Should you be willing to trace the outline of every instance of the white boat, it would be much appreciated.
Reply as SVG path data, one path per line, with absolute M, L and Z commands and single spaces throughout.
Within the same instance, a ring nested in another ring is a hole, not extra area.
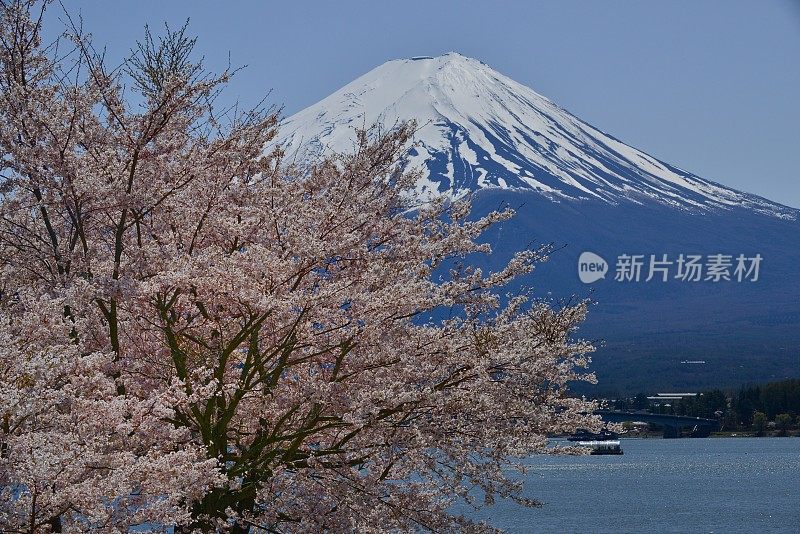
M 578 445 L 590 449 L 590 455 L 619 455 L 623 454 L 620 444 L 620 441 L 616 440 L 605 440 L 601 441 L 581 441 L 576 444 Z

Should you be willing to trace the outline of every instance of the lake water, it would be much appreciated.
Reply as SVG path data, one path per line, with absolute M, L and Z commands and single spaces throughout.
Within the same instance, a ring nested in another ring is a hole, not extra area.
M 524 496 L 545 502 L 541 508 L 525 509 L 509 501 L 501 501 L 471 517 L 488 519 L 490 523 L 511 533 L 637 533 L 641 532 L 716 533 L 800 533 L 800 438 L 711 438 L 707 439 L 661 439 L 621 440 L 624 456 L 538 457 L 526 461 L 532 468 L 525 478 Z

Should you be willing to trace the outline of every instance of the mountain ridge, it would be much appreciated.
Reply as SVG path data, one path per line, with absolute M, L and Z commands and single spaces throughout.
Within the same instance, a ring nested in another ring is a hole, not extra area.
M 452 52 L 437 57 L 423 56 L 388 61 L 354 80 L 319 102 L 283 120 L 277 141 L 290 153 L 298 153 L 302 158 L 352 149 L 356 128 L 379 123 L 390 125 L 413 118 L 420 125 L 409 153 L 409 164 L 427 171 L 416 190 L 423 198 L 441 194 L 456 198 L 477 190 L 495 187 L 529 189 L 555 201 L 598 200 L 613 204 L 621 202 L 647 203 L 656 202 L 678 208 L 703 211 L 743 207 L 771 216 L 797 220 L 799 210 L 704 179 L 651 156 L 586 123 L 533 90 L 490 68 L 483 62 Z

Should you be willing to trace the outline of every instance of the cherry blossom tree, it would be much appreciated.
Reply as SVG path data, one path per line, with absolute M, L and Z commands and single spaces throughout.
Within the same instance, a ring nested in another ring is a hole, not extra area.
M 468 201 L 414 203 L 413 190 L 418 174 L 403 168 L 402 155 L 413 134 L 413 124 L 360 133 L 352 154 L 331 156 L 309 164 L 291 163 L 271 144 L 279 119 L 274 109 L 219 109 L 214 100 L 233 74 L 210 75 L 193 57 L 194 41 L 181 29 L 145 37 L 121 66 L 111 69 L 76 23 L 54 44 L 41 40 L 46 2 L 11 0 L 0 3 L 0 521 L 4 532 L 125 531 L 130 527 L 192 531 L 273 532 L 489 529 L 450 512 L 457 499 L 478 505 L 502 495 L 528 505 L 507 470 L 520 458 L 545 451 L 548 434 L 598 426 L 589 403 L 566 395 L 568 382 L 594 379 L 585 372 L 592 346 L 573 337 L 586 312 L 586 302 L 555 306 L 520 295 L 501 299 L 502 289 L 546 257 L 546 250 L 521 251 L 498 273 L 470 267 L 470 259 L 491 251 L 479 238 L 490 225 L 513 217 L 511 209 L 472 218 Z

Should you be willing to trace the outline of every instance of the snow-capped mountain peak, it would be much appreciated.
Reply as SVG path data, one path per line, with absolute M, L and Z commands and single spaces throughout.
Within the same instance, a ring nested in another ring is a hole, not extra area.
M 356 129 L 380 123 L 387 128 L 401 121 L 417 120 L 418 128 L 409 156 L 410 164 L 428 171 L 417 187 L 421 195 L 445 194 L 454 198 L 482 188 L 516 188 L 532 190 L 557 201 L 594 199 L 614 204 L 629 202 L 647 204 L 652 202 L 695 211 L 702 211 L 744 207 L 782 218 L 796 219 L 799 211 L 706 180 L 658 160 L 585 123 L 536 92 L 495 71 L 480 61 L 452 52 L 437 57 L 423 56 L 387 61 L 317 103 L 284 120 L 278 140 L 288 151 L 302 158 L 324 153 L 353 150 Z

